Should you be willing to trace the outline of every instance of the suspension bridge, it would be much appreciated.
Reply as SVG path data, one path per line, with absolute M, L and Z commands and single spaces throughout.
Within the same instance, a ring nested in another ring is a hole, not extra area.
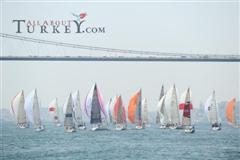
M 81 50 L 90 51 L 94 51 L 105 52 L 109 54 L 89 55 L 67 56 L 55 56 L 43 55 L 15 56 L 0 56 L 0 61 L 130 61 L 139 62 L 137 61 L 147 62 L 162 61 L 171 62 L 240 62 L 240 55 L 228 55 L 206 54 L 192 54 L 176 53 L 156 52 L 152 51 L 130 50 L 125 49 L 109 48 L 92 46 L 76 44 L 60 42 L 31 38 L 27 37 L 8 34 L 0 33 L 0 37 L 8 39 L 40 44 L 44 45 L 59 46 L 67 48 L 73 48 Z M 118 53 L 119 55 L 114 54 Z

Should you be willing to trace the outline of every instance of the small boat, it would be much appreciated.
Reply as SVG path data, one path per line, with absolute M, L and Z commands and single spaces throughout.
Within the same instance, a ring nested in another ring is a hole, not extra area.
M 147 100 L 145 97 L 142 101 L 142 107 L 143 105 L 142 111 L 143 125 L 142 123 L 143 127 L 143 128 L 150 127 L 149 121 L 148 118 L 148 113 Z
M 221 130 L 221 119 L 220 119 L 218 106 L 215 95 L 215 91 L 213 91 L 213 92 L 207 100 L 205 104 L 205 112 L 207 115 L 207 116 L 212 128 L 212 130 L 216 131 Z
M 92 127 L 92 131 L 101 130 L 107 130 L 107 115 L 105 110 L 104 105 L 102 98 L 102 97 L 98 88 L 96 84 L 94 84 L 87 96 L 85 100 L 85 110 L 86 114 L 90 119 L 90 123 Z
M 76 131 L 73 117 L 73 108 L 72 95 L 70 92 L 70 94 L 67 98 L 65 102 L 63 107 L 64 121 L 64 126 L 65 132 L 70 133 L 71 133 Z
M 59 110 L 57 100 L 57 98 L 56 98 L 52 100 L 49 105 L 48 109 L 50 114 L 51 114 L 53 121 L 56 126 L 60 127 L 61 125 L 59 118 Z
M 44 130 L 44 126 L 42 124 L 40 117 L 40 113 L 39 102 L 37 94 L 37 90 L 36 89 L 34 90 L 30 93 L 29 94 L 26 98 L 25 100 L 25 104 L 24 106 L 28 120 L 34 125 L 35 131 L 40 132 L 38 131 L 42 131 Z
M 80 101 L 80 96 L 79 91 L 78 89 L 75 93 L 74 92 L 72 96 L 73 100 L 73 115 L 75 122 L 76 126 L 77 124 L 78 129 L 84 130 L 86 129 L 86 125 L 84 121 L 83 120 L 82 111 Z
M 109 121 L 110 124 L 113 123 L 112 110 L 111 111 L 112 98 L 110 98 L 107 104 L 107 105 L 106 109 L 107 107 Z
M 162 85 L 160 94 L 157 107 L 156 118 L 156 124 L 161 126 L 160 121 L 160 108 L 159 103 L 161 99 L 164 95 L 164 86 Z
M 192 103 L 190 99 L 191 93 L 190 88 L 188 88 L 186 92 L 184 92 L 182 96 L 181 97 L 181 98 L 185 98 L 185 102 L 183 104 L 182 101 L 179 105 L 179 108 L 183 110 L 182 117 L 182 125 L 185 129 L 185 133 L 193 133 L 195 132 L 195 128 L 191 123 L 191 113 L 192 107 L 193 109 Z
M 225 112 L 227 120 L 229 125 L 233 126 L 235 128 L 239 128 L 240 126 L 240 125 L 237 124 L 236 111 L 237 113 L 236 108 L 236 99 L 234 98 L 227 103 L 226 112 Z
M 143 129 L 142 120 L 142 112 L 141 114 L 142 108 L 142 96 L 141 89 L 138 91 L 132 96 L 129 102 L 128 109 L 128 118 L 131 123 L 136 123 L 136 129 Z
M 125 130 L 127 126 L 126 123 L 126 114 L 125 107 L 123 105 L 121 96 L 118 96 L 114 105 L 114 116 L 116 124 L 116 130 Z
M 168 125 L 170 129 L 175 129 L 180 128 L 180 123 L 179 110 L 178 106 L 177 91 L 175 85 L 172 85 L 174 86 L 170 88 L 167 92 L 165 97 L 165 101 L 164 102 L 167 114 L 167 115 L 169 122 L 167 125 Z
M 11 102 L 11 107 L 10 111 L 15 119 L 18 127 L 21 128 L 28 128 L 27 117 L 26 118 L 26 113 L 24 109 L 24 102 L 25 102 L 24 98 L 24 94 L 23 90 L 21 91 L 15 96 Z

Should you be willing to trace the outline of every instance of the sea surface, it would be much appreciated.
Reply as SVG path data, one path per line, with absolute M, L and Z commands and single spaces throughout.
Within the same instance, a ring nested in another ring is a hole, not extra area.
M 78 130 L 74 133 L 65 133 L 63 127 L 56 127 L 51 123 L 45 123 L 46 130 L 42 132 L 35 132 L 33 128 L 24 129 L 20 129 L 12 122 L 2 121 L 1 126 L 2 130 L 1 135 L 1 159 L 8 160 L 56 160 L 125 160 L 169 160 L 182 159 L 193 160 L 197 159 L 210 160 L 226 159 L 227 160 L 240 160 L 240 129 L 233 128 L 226 124 L 222 124 L 222 131 L 212 131 L 208 123 L 199 123 L 195 125 L 196 131 L 194 134 L 187 134 L 182 130 L 159 129 L 156 125 L 151 125 L 150 127 L 143 130 L 135 130 L 133 126 L 128 126 L 128 129 L 124 131 L 115 131 L 111 125 L 110 130 L 102 131 Z

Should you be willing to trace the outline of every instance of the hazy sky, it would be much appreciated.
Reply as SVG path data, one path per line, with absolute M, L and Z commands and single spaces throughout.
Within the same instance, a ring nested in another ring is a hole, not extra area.
M 239 7 L 237 2 L 203 2 L 139 3 L 135 2 L 129 3 L 57 3 L 30 3 L 4 2 L 2 16 L 3 16 L 1 30 L 5 33 L 63 42 L 105 47 L 166 52 L 185 53 L 214 54 L 239 54 L 239 26 L 238 22 L 239 18 Z M 1 62 L 1 80 L 2 84 L 1 103 L 3 107 L 8 107 L 12 98 L 21 89 L 25 90 L 25 95 L 37 87 L 42 106 L 46 108 L 51 99 L 58 97 L 60 106 L 63 104 L 70 91 L 80 90 L 81 98 L 82 102 L 94 82 L 97 82 L 102 93 L 105 103 L 111 97 L 117 94 L 121 94 L 126 107 L 131 96 L 140 86 L 143 90 L 143 96 L 148 98 L 150 110 L 155 110 L 162 83 L 167 90 L 174 82 L 178 88 L 179 92 L 184 91 L 188 86 L 192 88 L 195 106 L 198 106 L 200 101 L 205 101 L 215 88 L 218 101 L 228 100 L 233 97 L 239 98 L 239 77 L 240 73 L 239 63 L 227 63 L 169 62 Z M 106 26 L 106 34 L 50 34 L 28 33 L 16 34 L 16 24 L 11 23 L 13 19 L 39 20 L 73 19 L 72 13 L 86 12 L 88 14 L 86 18 L 86 24 L 98 26 Z M 3 39 L 3 55 L 65 55 L 100 54 L 95 52 L 45 45 L 35 44 L 13 40 L 7 40 Z

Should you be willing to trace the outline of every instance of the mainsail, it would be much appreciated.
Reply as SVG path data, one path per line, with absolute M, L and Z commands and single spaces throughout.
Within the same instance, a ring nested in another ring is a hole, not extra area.
M 208 119 L 211 124 L 220 124 L 221 122 L 220 116 L 219 115 L 218 106 L 215 95 L 215 91 L 213 91 L 213 92 L 207 100 L 205 104 L 205 111 L 207 115 Z
M 160 114 L 160 108 L 161 104 L 160 106 L 159 103 L 160 101 L 164 95 L 164 86 L 162 85 L 160 94 L 158 102 L 158 103 L 157 107 L 158 105 L 157 111 L 156 120 L 156 124 L 160 124 L 160 117 L 161 119 Z
M 25 102 L 24 108 L 25 108 L 28 120 L 32 123 L 33 123 L 35 128 L 42 128 L 42 126 L 40 116 L 39 104 L 37 95 L 37 91 L 36 89 L 34 90 L 26 97 Z
M 81 107 L 80 98 L 79 90 L 78 89 L 75 93 L 74 92 L 72 96 L 73 102 L 73 113 L 74 113 L 73 115 L 75 122 L 77 125 L 78 126 L 83 126 L 84 124 L 82 115 L 82 111 Z
M 70 92 L 70 94 L 67 98 L 65 102 L 63 107 L 64 119 L 64 126 L 66 130 L 72 129 L 75 128 L 74 122 L 73 119 L 73 104 L 72 99 L 72 95 Z
M 109 119 L 109 123 L 112 123 L 113 121 L 112 117 L 111 108 L 112 98 L 110 98 L 107 104 L 107 108 L 106 106 L 107 110 Z
M 227 120 L 229 124 L 235 127 L 237 126 L 237 124 L 234 112 L 235 111 L 236 103 L 236 99 L 234 98 L 227 103 L 226 114 Z
M 126 122 L 126 116 L 125 109 L 123 105 L 121 96 L 118 96 L 115 103 L 114 108 L 114 117 L 117 125 L 118 124 L 125 124 Z
M 173 87 L 169 89 L 166 95 L 165 100 L 165 104 L 167 113 L 170 123 L 170 125 L 177 126 L 180 124 L 179 110 L 178 107 L 177 93 L 175 85 Z
M 160 125 L 164 126 L 168 126 L 170 122 L 169 121 L 168 115 L 167 112 L 165 105 L 165 96 L 163 96 L 160 100 L 158 104 L 159 110 Z
M 183 126 L 186 126 L 187 125 L 186 122 L 187 124 L 186 120 L 186 116 L 184 119 L 184 114 L 186 115 L 187 113 L 185 112 L 188 112 L 188 108 L 189 108 L 189 114 L 191 114 L 190 111 L 191 113 L 190 109 L 191 110 L 193 109 L 192 100 L 191 102 L 192 92 L 190 88 L 188 88 L 188 89 L 184 91 L 180 97 L 179 108 L 180 114 L 180 118 Z
M 142 101 L 141 90 L 141 88 L 138 92 L 131 97 L 128 107 L 128 118 L 131 123 L 138 123 L 136 124 L 142 125 L 142 117 L 141 113 L 142 107 L 142 103 L 141 105 Z
M 145 97 L 142 101 L 143 111 L 142 112 L 143 124 L 145 125 L 149 123 L 148 116 L 147 100 Z
M 24 99 L 24 95 L 23 91 L 20 91 L 13 99 L 11 103 L 11 112 L 13 115 L 17 123 L 17 125 L 23 126 L 27 124 L 26 112 L 25 112 L 24 108 L 24 104 L 25 100 Z
M 100 93 L 98 89 L 96 83 L 91 89 L 89 93 L 86 98 L 85 103 L 85 110 L 86 114 L 90 119 L 90 123 L 93 124 L 97 124 L 102 123 L 103 120 L 106 120 L 107 116 L 106 112 L 104 108 L 104 104 Z
M 185 96 L 185 100 L 183 110 L 182 125 L 185 126 L 191 126 L 191 114 L 192 104 L 190 98 L 190 88 L 188 88 Z M 182 103 L 181 104 L 180 102 L 179 107 L 182 109 L 181 107 Z
M 48 109 L 52 117 L 53 121 L 56 125 L 60 125 L 59 115 L 59 111 L 57 99 L 56 97 L 55 99 L 53 99 L 50 103 L 48 107 Z

